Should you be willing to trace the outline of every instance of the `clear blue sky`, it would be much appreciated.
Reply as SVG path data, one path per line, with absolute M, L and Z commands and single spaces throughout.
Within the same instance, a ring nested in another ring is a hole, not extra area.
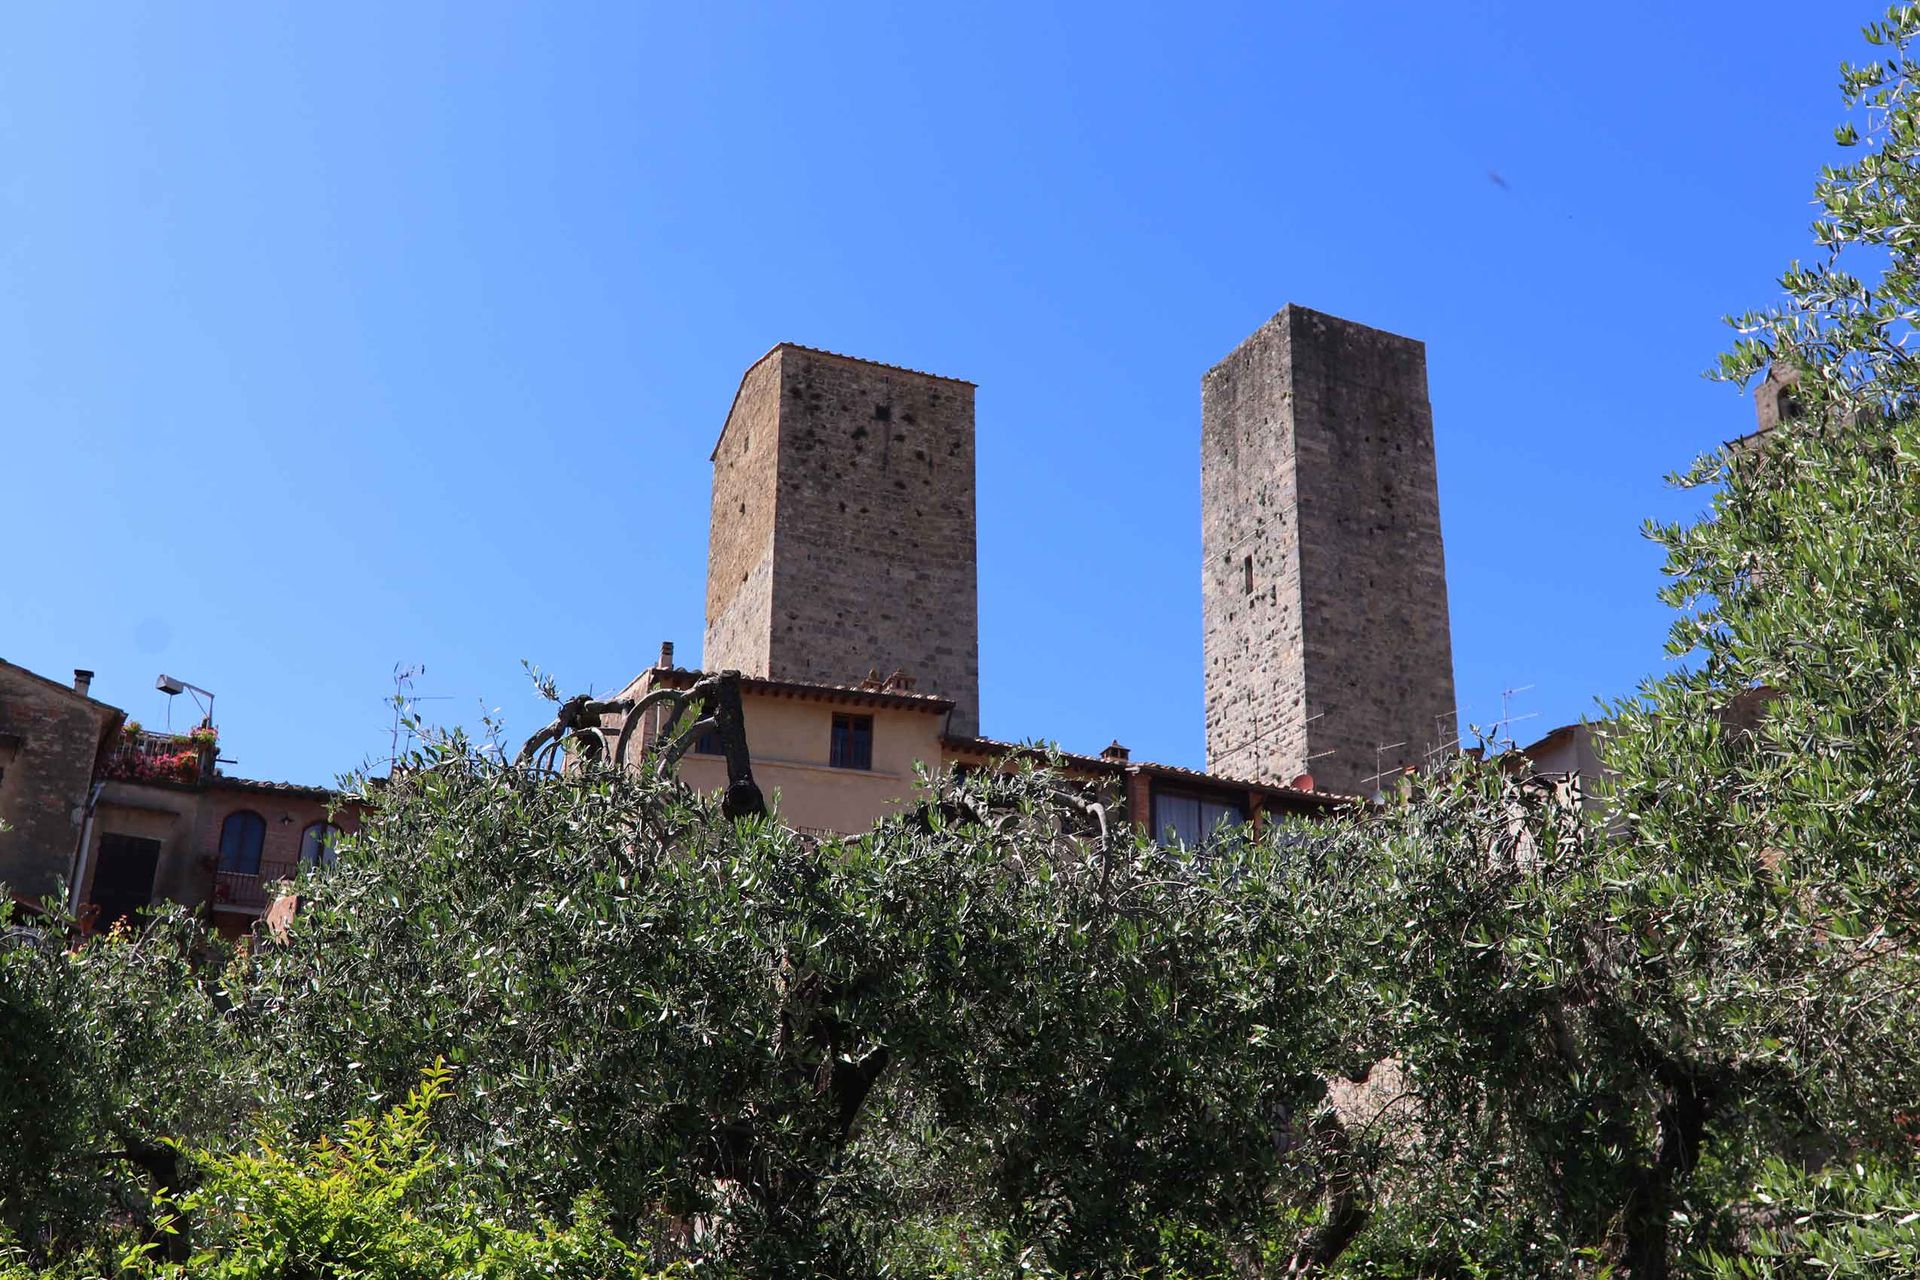
M 1699 376 L 1727 339 L 1718 317 L 1774 298 L 1777 273 L 1808 248 L 1809 192 L 1839 116 L 1836 69 L 1878 4 L 1587 5 L 1270 3 L 1227 6 L 219 5 L 18 7 L 0 44 L 0 656 L 56 677 L 94 667 L 96 694 L 158 724 L 161 670 L 216 690 L 227 752 L 247 775 L 319 782 L 386 750 L 393 665 L 425 663 L 423 710 L 446 721 L 501 707 L 516 741 L 543 718 L 518 663 L 531 658 L 572 690 L 617 688 L 672 637 L 691 661 L 701 641 L 710 447 L 743 367 L 785 339 L 976 381 L 984 731 L 1195 765 L 1202 760 L 1197 418 L 1200 374 L 1288 300 L 1426 340 L 1435 410 L 1458 688 L 1468 722 L 1494 719 L 1502 687 L 1528 685 L 1518 737 L 1578 717 L 1662 665 L 1658 560 L 1639 523 L 1696 508 L 1661 477 L 1750 421 L 1747 401 Z

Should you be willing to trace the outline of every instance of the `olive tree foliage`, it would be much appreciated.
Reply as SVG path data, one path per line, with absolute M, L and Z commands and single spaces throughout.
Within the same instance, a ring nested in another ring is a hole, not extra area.
M 1371 1150 L 1369 1220 L 1339 1260 L 1353 1274 L 1505 1273 L 1800 1274 L 1837 1258 L 1865 1259 L 1847 1275 L 1920 1270 L 1898 1208 L 1914 1200 L 1913 1102 L 1920 1088 L 1920 936 L 1920 380 L 1909 343 L 1920 308 L 1920 231 L 1910 198 L 1920 186 L 1919 6 L 1901 6 L 1867 32 L 1883 59 L 1844 72 L 1844 92 L 1859 118 L 1838 133 L 1860 160 L 1825 171 L 1817 187 L 1824 261 L 1789 271 L 1781 307 L 1744 317 L 1719 376 L 1750 383 L 1769 367 L 1798 377 L 1779 428 L 1708 454 L 1675 481 L 1711 497 L 1701 519 L 1648 530 L 1666 550 L 1674 669 L 1608 711 L 1602 741 L 1614 778 L 1593 821 L 1577 822 L 1495 766 L 1464 762 L 1367 828 L 1335 831 L 1325 858 L 1346 880 L 1320 926 L 1351 992 L 1353 1052 L 1393 1063 L 1401 1124 Z M 1803 1216 L 1796 1199 L 1830 1207 Z
M 616 1229 L 759 1274 L 865 1274 L 902 1250 L 901 1224 L 959 1224 L 999 1256 L 1081 1272 L 1152 1266 L 1182 1230 L 1226 1241 L 1272 1221 L 1276 1188 L 1291 1177 L 1309 1205 L 1317 1185 L 1291 1120 L 1315 1108 L 1316 975 L 1303 972 L 1304 943 L 1287 916 L 1294 862 L 1273 845 L 1234 844 L 1208 859 L 1156 848 L 1061 793 L 1045 774 L 941 783 L 922 807 L 855 839 L 813 839 L 767 818 L 722 819 L 713 800 L 648 773 L 585 765 L 558 774 L 501 763 L 456 738 L 439 743 L 384 790 L 338 865 L 308 881 L 287 942 L 261 953 L 245 1017 L 275 1050 L 262 1082 L 275 1108 L 312 1129 L 397 1103 L 436 1058 L 458 1073 L 435 1133 L 480 1196 L 506 1210 L 561 1214 L 579 1195 L 597 1193 Z
M 116 1227 L 149 1223 L 156 1192 L 180 1185 L 184 1175 L 170 1140 L 185 1134 L 209 1139 L 231 1131 L 250 1111 L 249 1073 L 224 1014 L 227 952 L 195 922 L 175 908 L 76 946 L 77 933 L 51 903 L 48 914 L 26 921 L 11 903 L 0 902 L 0 1242 L 11 1238 L 37 1257 L 88 1247 Z

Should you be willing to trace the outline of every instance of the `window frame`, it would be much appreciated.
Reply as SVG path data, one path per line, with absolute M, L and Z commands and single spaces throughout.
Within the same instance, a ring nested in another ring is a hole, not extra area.
M 263 816 L 252 809 L 238 809 L 229 813 L 222 821 L 218 847 L 216 866 L 220 873 L 257 876 L 261 874 L 267 825 Z M 250 867 L 243 865 L 245 850 L 238 848 L 246 838 L 241 837 L 233 842 L 236 847 L 230 851 L 229 832 L 245 829 L 235 827 L 236 822 L 251 819 L 253 835 Z
M 1152 838 L 1158 846 L 1202 849 L 1220 837 L 1225 829 L 1243 826 L 1250 820 L 1244 801 L 1183 789 L 1153 787 L 1149 796 Z M 1189 822 L 1163 814 L 1163 803 L 1195 806 Z M 1183 826 L 1191 829 L 1194 838 L 1190 839 Z
M 306 825 L 302 830 L 297 861 L 299 866 L 319 869 L 332 866 L 337 858 L 337 842 L 345 833 L 339 826 L 325 819 L 320 819 Z M 309 837 L 317 830 L 324 832 L 317 843 L 319 852 L 313 858 L 308 856 Z
M 828 759 L 829 767 L 871 772 L 874 734 L 874 715 L 836 711 L 832 716 Z

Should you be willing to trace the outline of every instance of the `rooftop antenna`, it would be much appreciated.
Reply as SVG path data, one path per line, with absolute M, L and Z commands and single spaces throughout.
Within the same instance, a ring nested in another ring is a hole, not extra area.
M 1436 729 L 1435 744 L 1426 754 L 1426 759 L 1430 761 L 1459 747 L 1458 720 L 1467 708 L 1463 707 L 1436 715 Z M 1453 733 L 1449 735 L 1446 725 L 1448 719 L 1453 719 L 1456 723 Z
M 1380 790 L 1380 783 L 1386 774 L 1381 764 L 1386 751 L 1401 748 L 1408 744 L 1404 741 L 1394 743 L 1377 745 L 1375 750 L 1376 762 L 1376 771 L 1370 780 L 1376 792 Z
M 1284 727 L 1287 723 L 1284 719 L 1278 720 L 1263 730 L 1258 728 L 1259 718 L 1256 710 L 1255 717 L 1256 731 L 1246 740 L 1220 755 L 1213 763 L 1216 768 L 1222 768 L 1225 762 Z M 1304 723 L 1310 725 L 1328 713 L 1323 711 L 1308 717 Z M 1334 753 L 1334 748 L 1307 758 L 1308 762 Z
M 1501 717 L 1491 727 L 1495 732 L 1491 741 L 1499 741 L 1499 731 L 1508 725 L 1537 717 L 1538 712 L 1531 712 L 1517 716 L 1510 714 L 1510 702 L 1516 695 L 1535 689 L 1535 684 L 1523 685 L 1501 690 Z M 1509 737 L 1508 742 L 1514 741 Z

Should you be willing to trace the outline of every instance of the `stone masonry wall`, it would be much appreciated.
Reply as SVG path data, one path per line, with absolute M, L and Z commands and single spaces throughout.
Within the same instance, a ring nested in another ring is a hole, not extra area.
M 1415 341 L 1290 305 L 1203 379 L 1203 543 L 1209 769 L 1285 782 L 1302 770 L 1334 790 L 1371 793 L 1378 772 L 1418 763 L 1455 732 L 1451 646 L 1424 345 Z
M 769 674 L 777 678 L 853 684 L 873 670 L 886 677 L 898 668 L 916 679 L 918 691 L 953 699 L 951 731 L 966 735 L 978 732 L 978 636 L 974 463 L 974 387 L 969 383 L 786 345 L 778 350 L 780 404 L 778 505 L 774 538 Z
M 709 670 L 735 669 L 751 675 L 769 675 L 774 543 L 775 483 L 779 450 L 780 371 L 778 351 L 753 366 L 745 375 L 714 452 L 703 666 Z
M 1275 322 L 1249 339 L 1203 378 L 1202 453 L 1202 597 L 1208 771 L 1288 783 L 1302 771 L 1307 755 L 1297 500 L 1287 332 Z

